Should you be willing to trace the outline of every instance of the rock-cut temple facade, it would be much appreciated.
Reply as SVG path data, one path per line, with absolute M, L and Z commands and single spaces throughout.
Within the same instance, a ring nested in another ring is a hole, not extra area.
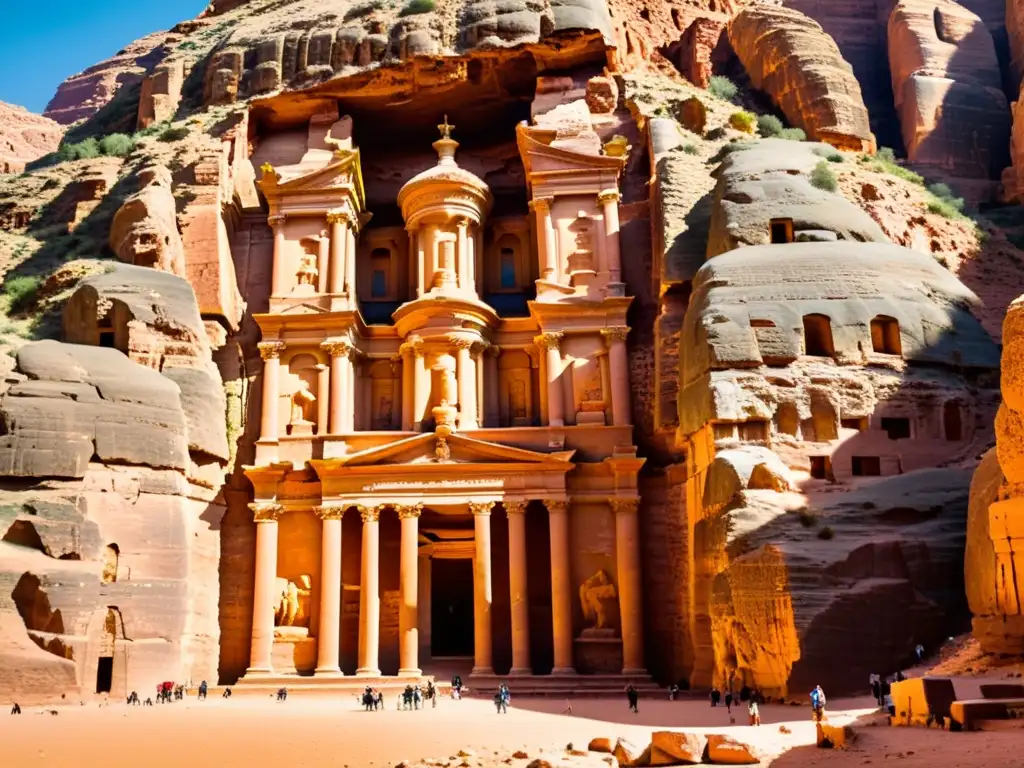
M 602 145 L 595 134 L 561 142 L 553 131 L 521 124 L 515 133 L 527 185 L 528 211 L 515 215 L 495 211 L 495 198 L 485 181 L 459 165 L 452 125 L 440 124 L 436 165 L 407 178 L 394 201 L 402 220 L 373 228 L 350 118 L 327 114 L 310 119 L 306 153 L 296 165 L 263 164 L 261 181 L 273 234 L 273 263 L 269 311 L 253 316 L 262 333 L 262 410 L 254 463 L 244 469 L 254 488 L 255 566 L 250 657 L 242 685 L 297 675 L 332 678 L 418 677 L 436 659 L 472 656 L 472 676 L 593 673 L 645 679 L 637 477 L 643 462 L 633 445 L 628 380 L 626 312 L 631 302 L 622 279 L 619 231 L 619 179 L 626 160 L 621 138 Z

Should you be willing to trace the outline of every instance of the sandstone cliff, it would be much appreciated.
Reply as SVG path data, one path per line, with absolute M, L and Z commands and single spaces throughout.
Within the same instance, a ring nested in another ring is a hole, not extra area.
M 1019 561 L 1019 553 L 1024 534 L 1024 454 L 1021 447 L 1024 434 L 1024 370 L 1020 357 L 1024 350 L 1024 300 L 1019 299 L 1009 306 L 1004 324 L 1001 387 L 1003 400 L 995 420 L 996 448 L 988 452 L 976 472 L 972 483 L 965 558 L 965 579 L 969 604 L 973 615 L 973 631 L 982 648 L 987 652 L 999 654 L 1024 654 L 1024 611 L 1021 606 L 1024 595 L 1024 570 Z
M 929 173 L 952 179 L 996 179 L 1008 162 L 1010 118 L 993 39 L 980 18 L 951 0 L 901 0 L 894 7 L 888 23 L 888 34 L 893 90 L 908 156 L 915 165 L 927 168 Z M 982 200 L 991 197 L 991 192 L 978 194 Z
M 728 24 L 729 42 L 743 64 L 754 86 L 766 92 L 784 113 L 791 124 L 804 129 L 809 138 L 828 142 L 840 148 L 873 151 L 875 145 L 859 85 L 850 66 L 843 58 L 835 43 L 816 22 L 796 11 L 785 8 L 759 5 L 741 10 Z
M 23 108 L 0 102 L 0 173 L 21 173 L 27 164 L 59 148 L 64 128 L 48 118 L 34 114 Z

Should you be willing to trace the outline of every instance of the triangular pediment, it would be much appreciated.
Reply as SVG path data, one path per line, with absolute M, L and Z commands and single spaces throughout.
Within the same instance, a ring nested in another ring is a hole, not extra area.
M 563 467 L 565 471 L 572 467 L 571 459 L 575 451 L 562 451 L 554 453 L 544 453 L 478 440 L 455 434 L 443 438 L 431 432 L 351 454 L 331 461 L 347 468 L 392 466 L 397 468 L 403 466 L 412 468 L 436 465 L 451 467 L 455 465 L 519 465 L 522 470 Z
M 555 132 L 521 126 L 517 132 L 521 157 L 529 173 L 536 173 L 558 171 L 606 171 L 617 172 L 625 166 L 625 158 L 581 152 L 567 148 L 553 146 L 546 142 L 555 138 Z M 535 136 L 545 138 L 539 141 Z
M 299 302 L 277 309 L 274 314 L 283 315 L 295 315 L 318 314 L 323 314 L 328 312 L 328 310 L 309 302 Z
M 333 161 L 325 167 L 290 178 L 278 182 L 277 191 L 284 194 L 331 189 L 342 189 L 352 184 L 358 171 L 359 159 L 358 150 L 351 150 L 343 157 Z M 282 168 L 282 176 L 287 177 L 288 169 Z

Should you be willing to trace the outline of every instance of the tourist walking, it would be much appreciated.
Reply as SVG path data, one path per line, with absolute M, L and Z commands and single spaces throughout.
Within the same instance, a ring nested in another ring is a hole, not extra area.
M 11 712 L 11 715 L 20 715 L 22 712 L 20 705 L 16 701 L 13 705 Z
M 437 691 L 432 681 L 428 681 L 426 693 L 426 697 L 431 701 L 432 708 L 436 708 L 437 695 Z
M 679 690 L 678 685 L 674 684 L 669 688 L 669 700 L 673 701 L 675 700 Z
M 203 680 L 200 685 L 198 691 L 198 699 L 203 700 L 207 699 L 208 687 L 207 681 Z
M 286 687 L 281 687 L 277 692 L 277 701 L 282 702 L 286 701 L 288 693 Z
M 627 687 L 626 692 L 630 710 L 634 713 L 638 713 L 638 690 L 631 684 Z
M 870 686 L 872 694 L 879 706 L 882 706 L 884 702 L 880 678 L 878 674 L 872 674 L 871 677 Z
M 710 697 L 711 707 L 717 707 L 721 697 L 721 693 L 717 688 L 713 688 L 710 693 Z
M 761 726 L 760 717 L 758 704 L 754 698 L 750 698 L 748 705 L 749 725 L 754 726 Z
M 819 684 L 812 691 L 810 695 L 814 718 L 816 722 L 821 722 L 823 718 L 826 704 L 826 698 L 822 688 Z
M 230 687 L 226 687 L 223 693 L 222 694 L 222 698 L 229 699 L 232 695 L 232 691 Z
M 919 664 L 923 662 L 924 648 L 923 644 L 918 643 L 915 648 L 915 653 Z
M 510 699 L 510 692 L 506 684 L 502 683 L 494 697 L 494 700 L 498 714 L 505 713 L 507 714 L 507 710 Z
M 726 692 L 724 699 L 727 710 L 727 713 L 731 714 L 731 707 L 733 700 L 733 694 L 731 690 Z

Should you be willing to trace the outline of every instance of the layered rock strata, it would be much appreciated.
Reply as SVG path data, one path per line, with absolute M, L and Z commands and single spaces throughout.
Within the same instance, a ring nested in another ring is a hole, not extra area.
M 970 311 L 978 299 L 930 257 L 886 243 L 869 219 L 836 196 L 799 183 L 808 171 L 815 147 L 769 140 L 731 154 L 719 170 L 707 263 L 697 271 L 680 338 L 679 433 L 687 449 L 685 512 L 692 538 L 688 616 L 694 657 L 690 682 L 696 685 L 744 684 L 779 693 L 803 689 L 825 674 L 834 688 L 855 688 L 871 668 L 889 669 L 912 650 L 910 638 L 939 638 L 961 605 L 958 569 L 970 462 L 987 440 L 986 425 L 999 399 L 993 385 L 998 351 Z M 834 669 L 835 652 L 851 643 L 860 649 L 849 670 Z
M 8 174 L 21 173 L 25 168 L 26 164 L 56 150 L 59 146 L 63 135 L 63 127 L 46 117 L 34 114 L 21 107 L 0 102 L 0 174 Z
M 907 155 L 913 163 L 947 179 L 996 179 L 1008 162 L 1010 116 L 993 39 L 980 18 L 952 0 L 901 0 L 894 7 L 888 22 L 888 40 L 893 89 Z
M 964 567 L 967 597 L 973 616 L 973 633 L 985 651 L 998 654 L 1024 654 L 1024 568 L 1020 554 L 1024 544 L 1024 452 L 1021 447 L 1024 436 L 1024 371 L 1020 357 L 1024 350 L 1024 298 L 1018 298 L 1008 309 L 1003 328 L 1003 349 L 1001 379 L 1002 402 L 995 421 L 996 447 L 985 454 L 972 481 Z
M 827 142 L 837 147 L 862 151 L 874 151 L 874 140 L 858 82 L 834 41 L 819 24 L 795 10 L 779 7 L 758 5 L 743 9 L 730 20 L 728 28 L 729 41 L 750 77 L 754 86 L 767 93 L 783 112 L 792 125 L 802 128 L 810 138 Z

